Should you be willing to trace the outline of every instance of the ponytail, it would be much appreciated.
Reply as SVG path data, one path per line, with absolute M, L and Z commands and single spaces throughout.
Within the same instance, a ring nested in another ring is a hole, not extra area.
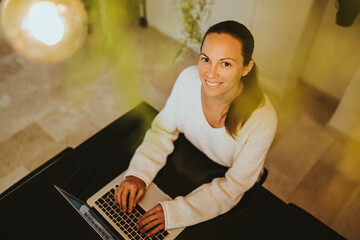
M 237 135 L 238 130 L 242 128 L 251 115 L 256 109 L 261 102 L 263 100 L 264 96 L 258 85 L 258 69 L 255 63 L 249 73 L 241 78 L 243 85 L 243 90 L 231 103 L 226 114 L 225 123 L 225 128 L 228 134 L 235 139 Z

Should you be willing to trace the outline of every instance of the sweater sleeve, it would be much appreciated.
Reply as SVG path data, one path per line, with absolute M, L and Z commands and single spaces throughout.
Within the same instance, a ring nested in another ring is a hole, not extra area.
M 275 134 L 277 121 L 275 114 L 275 119 L 272 119 L 270 122 L 266 121 L 249 136 L 245 145 L 235 155 L 233 165 L 229 168 L 224 177 L 215 178 L 210 183 L 204 184 L 199 187 L 186 196 L 179 196 L 173 200 L 161 202 L 165 216 L 165 228 L 168 229 L 193 225 L 213 218 L 228 211 L 236 205 L 240 200 L 245 192 L 253 186 L 263 166 L 265 158 Z
M 143 141 L 137 149 L 130 162 L 130 164 L 125 176 L 135 176 L 143 180 L 148 188 L 158 172 L 165 164 L 168 155 L 173 152 L 174 148 L 173 142 L 178 138 L 179 133 L 177 125 L 177 113 L 179 101 L 180 82 L 184 74 L 180 74 L 164 107 L 154 119 L 149 130 L 146 133 Z

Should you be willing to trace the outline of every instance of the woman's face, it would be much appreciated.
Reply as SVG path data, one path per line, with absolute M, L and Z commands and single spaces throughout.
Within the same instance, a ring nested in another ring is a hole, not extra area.
M 221 34 L 215 33 L 211 33 L 206 36 L 203 44 L 198 65 L 199 76 L 202 82 L 202 87 L 203 93 L 210 97 L 219 97 L 225 99 L 231 99 L 237 93 L 241 77 L 242 76 L 246 75 L 251 68 L 253 63 L 252 61 L 248 66 L 243 66 L 242 46 L 242 42 L 228 34 L 222 33 Z

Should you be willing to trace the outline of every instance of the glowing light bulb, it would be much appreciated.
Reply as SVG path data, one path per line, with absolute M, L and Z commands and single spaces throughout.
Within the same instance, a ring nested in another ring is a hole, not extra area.
M 83 3 L 79 0 L 47 0 L 43 1 L 37 0 L 6 0 L 1 3 L 0 14 L 1 12 L 1 28 L 9 44 L 21 55 L 31 60 L 46 62 L 56 62 L 61 61 L 68 57 L 72 54 L 81 46 L 85 39 L 87 32 L 87 15 Z
M 41 2 L 34 4 L 31 8 L 29 12 L 28 19 L 31 33 L 35 38 L 44 43 L 48 45 L 52 45 L 56 44 L 63 38 L 64 34 L 64 24 L 60 18 L 58 14 L 57 9 L 55 4 L 50 2 Z

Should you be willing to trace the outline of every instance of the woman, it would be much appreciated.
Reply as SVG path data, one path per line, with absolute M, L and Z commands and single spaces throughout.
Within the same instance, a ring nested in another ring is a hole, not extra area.
M 267 96 L 262 93 L 257 84 L 258 78 L 257 68 L 252 58 L 254 40 L 249 30 L 243 25 L 234 21 L 225 21 L 210 27 L 203 39 L 198 67 L 193 66 L 186 69 L 180 74 L 176 82 L 164 108 L 155 118 L 142 143 L 135 152 L 126 175 L 126 180 L 120 184 L 115 194 L 115 200 L 124 211 L 130 212 L 144 194 L 146 188 L 152 181 L 158 172 L 165 164 L 167 156 L 174 150 L 173 142 L 177 139 L 179 132 L 184 133 L 185 137 L 212 160 L 219 164 L 229 168 L 224 177 L 216 178 L 211 182 L 200 186 L 185 197 L 180 196 L 170 201 L 162 202 L 150 210 L 139 219 L 137 228 L 141 231 L 151 235 L 163 229 L 168 229 L 193 225 L 213 218 L 228 211 L 238 203 L 245 192 L 254 185 L 263 167 L 264 160 L 275 134 L 277 122 L 276 114 Z

